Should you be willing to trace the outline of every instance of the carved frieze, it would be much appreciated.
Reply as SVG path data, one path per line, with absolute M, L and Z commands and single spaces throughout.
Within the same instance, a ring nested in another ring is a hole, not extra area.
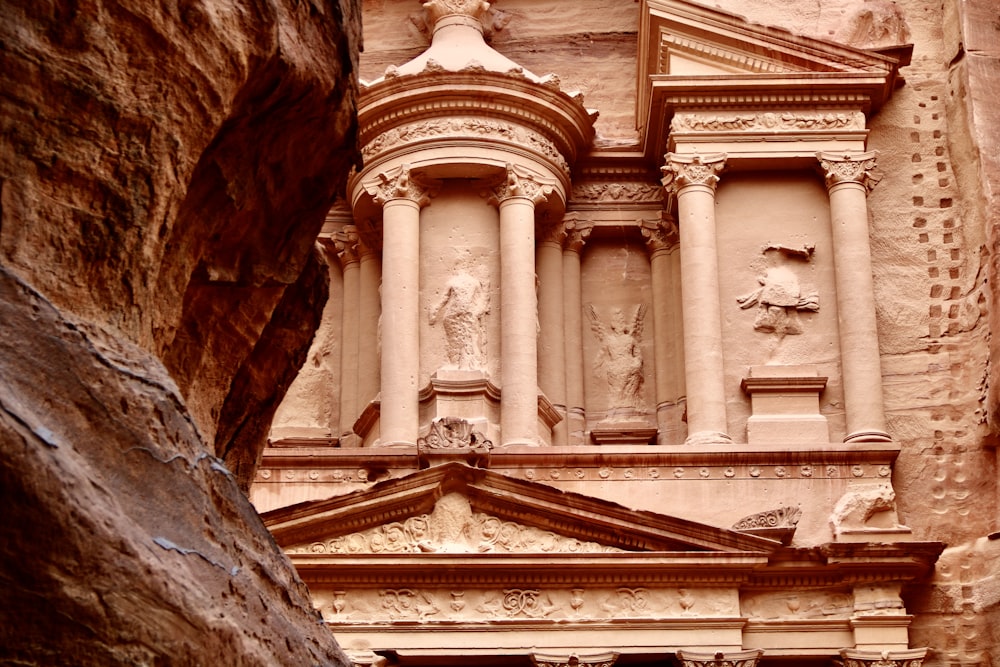
M 715 189 L 719 180 L 718 174 L 725 168 L 726 157 L 723 153 L 704 156 L 696 155 L 683 155 L 668 153 L 665 157 L 666 163 L 661 169 L 663 175 L 662 184 L 667 190 L 677 194 L 686 187 L 697 185 L 706 186 Z
M 641 345 L 646 308 L 645 304 L 637 304 L 628 315 L 622 308 L 613 308 L 607 321 L 601 318 L 592 304 L 587 304 L 586 311 L 591 323 L 591 328 L 600 345 L 600 352 L 594 363 L 594 370 L 597 375 L 604 378 L 607 384 L 613 407 L 636 408 L 641 406 L 644 381 L 644 361 Z
M 655 184 L 638 182 L 611 182 L 589 183 L 584 182 L 573 186 L 571 196 L 572 200 L 578 202 L 649 202 L 654 203 L 662 200 L 663 191 L 661 187 Z
M 854 611 L 854 599 L 850 592 L 839 590 L 827 591 L 787 591 L 744 593 L 741 597 L 741 612 L 749 618 L 755 620 L 828 619 L 849 619 Z
M 740 113 L 706 115 L 691 113 L 679 113 L 674 115 L 671 121 L 671 130 L 677 132 L 754 132 L 767 131 L 865 129 L 865 115 L 859 112 L 786 112 Z
M 618 548 L 580 540 L 535 527 L 504 520 L 488 514 L 473 511 L 467 498 L 456 492 L 439 498 L 433 512 L 410 517 L 400 522 L 395 522 L 321 542 L 290 548 L 289 553 L 369 554 L 386 553 L 586 553 L 621 552 Z
M 404 125 L 383 132 L 363 147 L 362 154 L 366 160 L 395 147 L 432 138 L 453 138 L 471 137 L 518 144 L 543 155 L 556 165 L 565 173 L 569 173 L 568 164 L 553 142 L 536 132 L 511 123 L 475 117 L 458 117 L 423 121 Z
M 874 173 L 877 162 L 877 151 L 871 151 L 863 154 L 850 154 L 818 153 L 817 157 L 824 175 L 826 186 L 829 188 L 839 184 L 852 182 L 860 184 L 867 190 L 871 191 L 882 177 Z

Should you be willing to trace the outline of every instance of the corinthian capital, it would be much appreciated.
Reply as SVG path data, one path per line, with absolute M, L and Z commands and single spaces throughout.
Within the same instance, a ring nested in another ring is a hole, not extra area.
M 372 196 L 377 204 L 382 205 L 393 199 L 407 199 L 416 203 L 422 207 L 429 203 L 429 199 L 433 194 L 431 187 L 412 174 L 408 165 L 402 165 L 378 174 L 375 178 L 362 183 L 362 187 Z
M 673 248 L 679 243 L 679 235 L 676 223 L 672 216 L 665 213 L 660 219 L 640 220 L 640 231 L 645 241 L 648 251 L 652 254 Z
M 574 214 L 564 218 L 564 228 L 566 232 L 566 238 L 564 242 L 564 249 L 577 253 L 581 252 L 593 229 L 593 222 L 581 221 Z
M 881 178 L 872 172 L 876 168 L 877 151 L 871 151 L 866 153 L 852 154 L 817 153 L 817 158 L 823 171 L 827 188 L 841 183 L 854 182 L 862 185 L 866 190 L 871 191 Z
M 342 264 L 345 265 L 359 261 L 359 239 L 356 227 L 352 225 L 344 227 L 341 231 L 337 232 L 332 238 L 334 246 Z
M 603 654 L 587 655 L 572 654 L 568 655 L 547 655 L 534 653 L 530 656 L 534 667 L 612 667 L 619 656 L 618 652 L 608 652 Z
M 842 649 L 840 653 L 844 667 L 921 667 L 926 656 L 927 648 L 898 651 L 885 651 L 879 652 Z
M 661 169 L 664 175 L 661 181 L 664 187 L 675 194 L 687 186 L 696 185 L 703 185 L 715 189 L 719 180 L 718 174 L 723 170 L 727 158 L 726 154 L 698 155 L 680 155 L 668 152 L 665 156 L 666 163 Z
M 494 188 L 492 193 L 491 202 L 497 205 L 509 199 L 517 197 L 529 199 L 536 205 L 544 201 L 553 192 L 554 188 L 552 183 L 532 172 L 519 166 L 508 163 L 506 167 L 506 179 L 502 184 Z
M 704 654 L 685 651 L 677 651 L 677 657 L 684 667 L 756 667 L 764 651 L 758 650 L 731 652 L 720 652 Z

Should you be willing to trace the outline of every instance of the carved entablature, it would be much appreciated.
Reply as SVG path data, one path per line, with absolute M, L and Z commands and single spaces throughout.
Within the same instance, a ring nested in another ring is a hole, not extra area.
M 777 133 L 791 131 L 821 131 L 850 129 L 857 130 L 865 130 L 865 115 L 859 111 L 838 111 L 824 112 L 796 111 L 770 112 L 756 112 L 678 113 L 673 116 L 671 123 L 671 132 L 705 133 L 736 132 L 763 132 Z
M 882 177 L 874 173 L 877 162 L 877 151 L 871 151 L 866 153 L 856 154 L 846 153 L 842 155 L 830 153 L 818 153 L 817 157 L 824 175 L 825 185 L 829 188 L 845 183 L 856 183 L 862 185 L 867 191 L 871 191 Z
M 574 203 L 616 203 L 620 202 L 629 203 L 657 204 L 662 202 L 663 191 L 661 187 L 653 183 L 635 182 L 586 182 L 573 184 L 571 199 Z
M 724 169 L 726 162 L 726 154 L 716 154 L 703 156 L 699 155 L 681 155 L 669 153 L 664 156 L 666 163 L 661 169 L 663 173 L 662 183 L 665 188 L 675 194 L 687 187 L 694 186 L 703 186 L 715 189 L 719 181 L 719 173 Z

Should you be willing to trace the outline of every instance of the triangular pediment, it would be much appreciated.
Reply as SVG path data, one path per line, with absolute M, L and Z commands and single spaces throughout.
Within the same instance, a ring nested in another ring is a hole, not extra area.
M 266 513 L 263 519 L 282 547 L 291 553 L 392 554 L 418 553 L 497 554 L 560 554 L 630 552 L 769 552 L 781 546 L 777 541 L 651 512 L 632 510 L 612 502 L 563 491 L 535 482 L 520 480 L 460 463 L 448 463 L 375 484 L 372 488 L 324 500 L 303 503 Z
M 804 109 L 868 114 L 885 104 L 895 85 L 901 59 L 881 53 L 796 34 L 783 29 L 752 23 L 738 15 L 685 0 L 642 0 L 638 50 L 637 122 L 650 156 L 658 158 L 665 146 L 668 125 L 676 109 L 766 111 Z M 906 59 L 907 49 L 900 47 L 888 50 Z

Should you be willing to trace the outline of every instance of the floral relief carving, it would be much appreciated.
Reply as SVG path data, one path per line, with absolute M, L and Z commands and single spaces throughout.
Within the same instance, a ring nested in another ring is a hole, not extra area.
M 543 155 L 553 162 L 563 171 L 568 173 L 569 168 L 563 156 L 552 142 L 534 131 L 509 123 L 470 117 L 455 118 L 417 122 L 390 129 L 380 134 L 362 148 L 362 154 L 367 159 L 399 145 L 431 138 L 453 136 L 472 136 L 499 141 L 506 141 L 527 147 Z
M 758 271 L 757 280 L 760 286 L 755 290 L 736 299 L 741 309 L 758 308 L 753 328 L 759 332 L 795 335 L 803 332 L 798 312 L 817 312 L 819 308 L 819 294 L 814 288 L 802 288 L 795 264 L 799 262 L 809 262 L 816 246 L 809 244 L 798 247 L 769 244 L 762 249 L 763 262 L 756 265 Z
M 375 178 L 362 184 L 364 188 L 377 204 L 382 205 L 393 199 L 408 199 L 422 206 L 426 206 L 433 193 L 432 188 L 413 175 L 408 165 L 402 165 L 387 171 L 378 173 Z
M 592 304 L 587 304 L 586 311 L 591 323 L 591 328 L 600 345 L 600 352 L 594 364 L 594 371 L 606 380 L 615 407 L 634 408 L 641 406 L 644 380 L 644 362 L 641 347 L 644 319 L 646 308 L 645 304 L 639 304 L 633 308 L 631 314 L 627 315 L 621 308 L 613 308 L 608 323 L 600 317 Z
M 664 175 L 662 182 L 663 186 L 676 194 L 681 190 L 692 185 L 701 185 L 715 189 L 719 180 L 718 174 L 724 169 L 726 158 L 725 154 L 717 154 L 705 156 L 696 155 L 684 156 L 672 153 L 665 154 L 666 163 L 661 169 Z
M 854 597 L 849 593 L 838 591 L 783 591 L 778 592 L 746 593 L 741 600 L 741 612 L 750 618 L 757 620 L 788 619 L 792 618 L 805 619 L 843 619 L 851 617 L 854 607 Z
M 387 589 L 379 591 L 382 609 L 388 613 L 389 618 L 393 620 L 408 619 L 422 620 L 440 613 L 440 609 L 426 593 L 407 588 L 400 589 Z
M 743 518 L 733 525 L 732 529 L 739 531 L 766 528 L 793 527 L 797 525 L 801 515 L 801 510 L 796 507 L 785 507 L 749 515 Z
M 440 498 L 434 511 L 355 533 L 290 549 L 291 553 L 367 554 L 384 553 L 588 553 L 621 552 L 619 548 L 583 541 L 531 526 L 526 526 L 483 513 L 473 512 L 467 498 L 456 492 Z
M 665 216 L 660 219 L 654 220 L 641 220 L 640 225 L 640 231 L 650 252 L 654 253 L 676 247 L 679 243 L 679 232 L 674 218 Z
M 418 439 L 418 447 L 432 449 L 453 449 L 475 447 L 492 447 L 492 443 L 481 432 L 474 430 L 472 424 L 462 418 L 444 417 L 432 422 L 427 434 Z
M 552 193 L 554 189 L 552 185 L 534 173 L 517 165 L 508 163 L 506 167 L 506 177 L 503 183 L 493 189 L 492 201 L 498 204 L 512 198 L 528 198 L 536 205 L 546 200 Z
M 591 183 L 573 184 L 571 199 L 575 201 L 602 202 L 612 201 L 631 202 L 656 202 L 662 199 L 663 191 L 661 186 L 655 184 L 636 182 L 606 182 L 602 183 Z
M 671 121 L 671 130 L 679 132 L 779 130 L 804 130 L 865 129 L 865 115 L 860 112 L 843 113 L 837 112 L 815 113 L 767 112 L 755 113 L 705 116 L 698 114 L 676 114 Z

